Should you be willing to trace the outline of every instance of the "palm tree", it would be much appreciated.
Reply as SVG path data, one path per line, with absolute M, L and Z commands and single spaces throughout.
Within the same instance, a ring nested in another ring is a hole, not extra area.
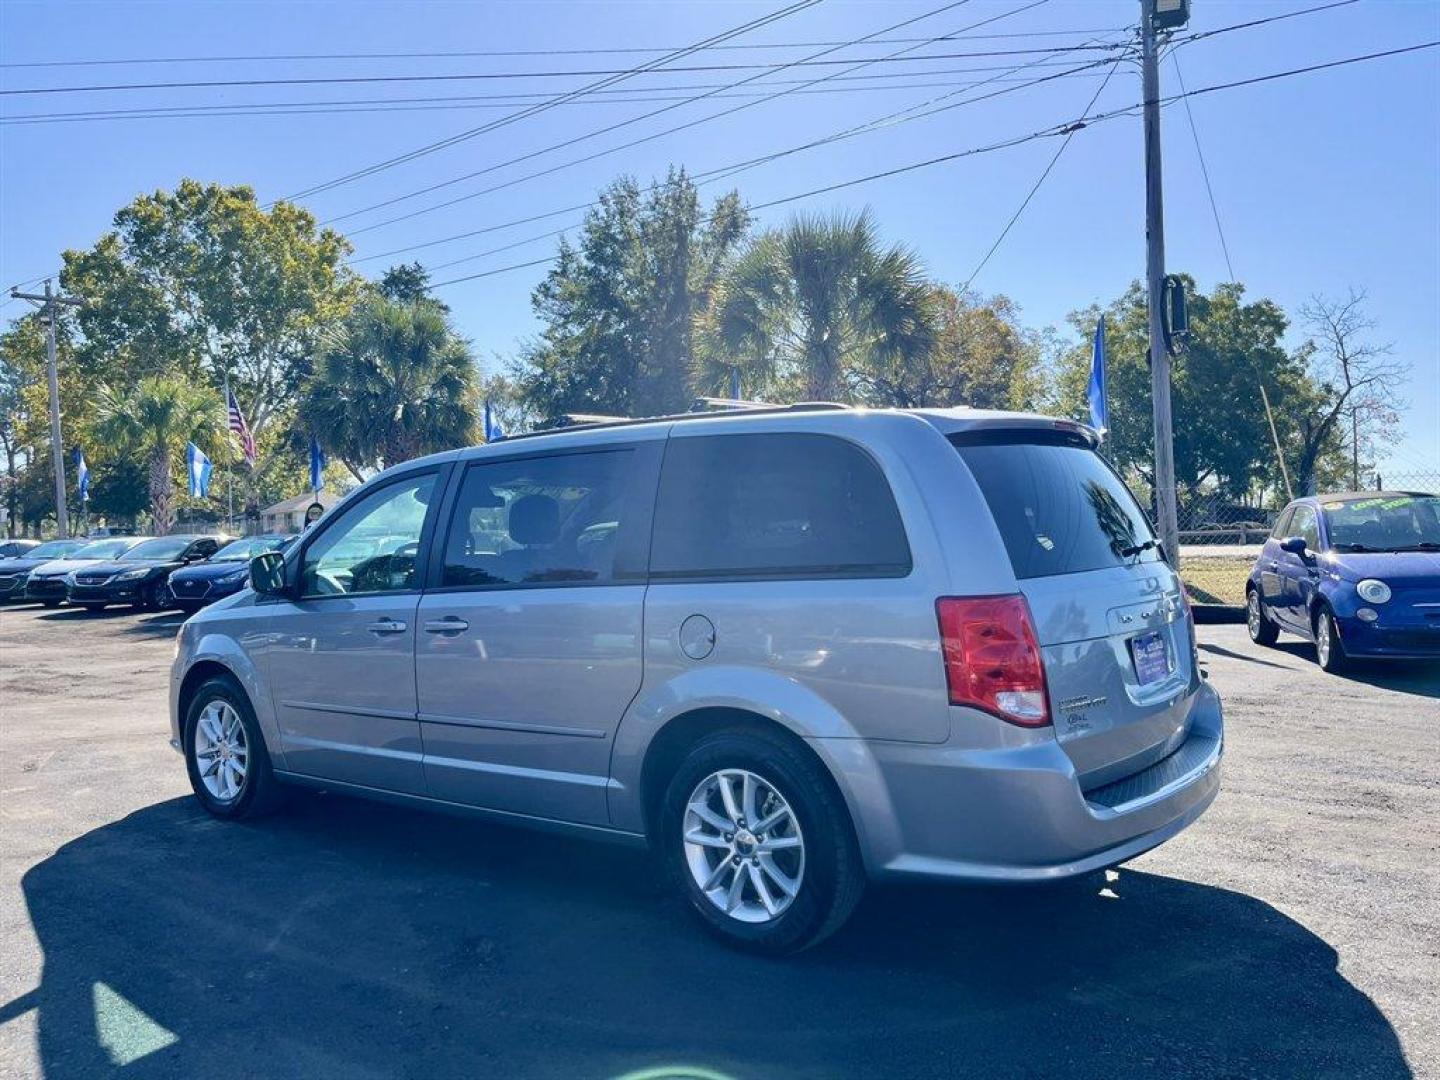
M 765 232 L 750 243 L 722 280 L 716 301 L 701 318 L 704 357 L 699 375 L 702 386 L 723 387 L 737 366 L 750 386 L 764 385 L 811 400 L 840 400 L 850 396 L 852 376 L 862 369 L 926 354 L 934 342 L 927 287 L 917 256 L 899 245 L 882 250 L 869 211 L 856 215 L 798 216 L 783 229 Z
M 364 470 L 385 466 L 473 441 L 477 378 L 469 347 L 450 327 L 443 307 L 427 299 L 407 304 L 380 298 L 363 303 L 331 334 L 319 359 L 303 405 L 303 415 L 327 451 L 344 463 L 360 479 Z
M 150 376 L 127 388 L 103 387 L 99 393 L 95 439 L 123 453 L 140 454 L 148 463 L 150 512 L 156 534 L 166 534 L 174 522 L 175 470 L 182 466 L 185 443 L 193 441 L 203 449 L 214 448 L 216 434 L 220 431 L 223 408 L 217 393 L 175 376 Z

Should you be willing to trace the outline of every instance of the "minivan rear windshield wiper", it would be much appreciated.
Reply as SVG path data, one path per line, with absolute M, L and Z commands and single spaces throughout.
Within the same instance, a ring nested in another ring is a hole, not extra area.
M 1147 550 L 1154 548 L 1158 548 L 1158 541 L 1152 538 L 1144 541 L 1138 544 L 1120 549 L 1120 553 L 1121 557 L 1127 557 L 1137 556 Z

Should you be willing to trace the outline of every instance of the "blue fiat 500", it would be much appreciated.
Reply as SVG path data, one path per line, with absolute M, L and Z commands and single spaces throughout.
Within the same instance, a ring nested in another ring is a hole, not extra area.
M 1343 669 L 1348 658 L 1440 659 L 1440 496 L 1404 492 L 1370 492 L 1307 497 L 1289 504 L 1280 516 L 1246 583 L 1247 621 L 1252 641 L 1272 645 L 1282 630 L 1315 642 L 1319 665 L 1331 673 Z

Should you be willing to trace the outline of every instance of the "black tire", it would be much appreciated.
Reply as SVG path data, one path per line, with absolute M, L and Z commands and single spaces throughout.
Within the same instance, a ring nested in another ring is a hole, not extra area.
M 1279 631 L 1278 627 L 1265 613 L 1258 589 L 1251 587 L 1246 594 L 1246 613 L 1248 634 L 1254 643 L 1264 646 L 1271 646 L 1276 643 Z
M 1333 614 L 1328 608 L 1323 605 L 1316 610 L 1313 622 L 1314 635 L 1317 652 L 1317 661 L 1322 669 L 1331 674 L 1340 674 L 1347 670 L 1349 663 Z
M 664 795 L 657 832 L 661 861 L 676 887 L 705 927 L 727 943 L 748 951 L 774 955 L 792 954 L 815 945 L 840 928 L 858 903 L 867 881 L 847 808 L 819 763 L 780 736 L 760 730 L 732 729 L 712 734 L 697 742 L 677 768 Z M 705 894 L 689 869 L 682 836 L 688 800 L 703 780 L 724 769 L 742 769 L 755 774 L 782 796 L 793 811 L 803 837 L 804 867 L 800 885 L 788 907 L 767 922 L 745 923 L 720 910 Z
M 137 609 L 149 612 L 157 612 L 163 610 L 166 604 L 167 583 L 163 579 L 145 584 L 140 590 L 138 601 L 135 605 Z
M 203 683 L 194 694 L 187 708 L 183 730 L 183 743 L 187 772 L 194 793 L 207 812 L 220 819 L 233 820 L 257 818 L 272 812 L 283 803 L 284 787 L 274 775 L 263 736 L 247 696 L 232 677 L 216 676 Z M 194 751 L 197 728 L 202 712 L 215 700 L 222 700 L 234 708 L 243 726 L 247 753 L 246 774 L 238 793 L 228 800 L 219 799 L 208 790 L 201 777 Z
M 203 605 L 191 603 L 177 602 L 178 609 L 188 616 L 194 614 L 200 610 Z
M 58 600 L 43 600 L 41 602 L 43 607 L 47 609 L 52 609 L 57 608 L 61 605 L 62 601 Z
M 95 614 L 104 610 L 107 605 L 105 603 L 89 602 L 81 602 L 74 605 L 83 608 L 88 614 Z

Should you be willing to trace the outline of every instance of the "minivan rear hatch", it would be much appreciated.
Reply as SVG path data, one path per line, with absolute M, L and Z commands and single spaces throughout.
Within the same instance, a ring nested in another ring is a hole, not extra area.
M 1194 668 L 1193 635 L 1176 573 L 1165 563 L 1145 516 L 1127 488 L 1082 431 L 1029 428 L 968 430 L 948 436 L 979 486 L 1010 557 L 1020 589 L 1028 604 L 1043 657 L 1054 735 L 1075 766 L 1083 790 L 1099 787 L 1144 769 L 1175 750 L 1186 737 Z

